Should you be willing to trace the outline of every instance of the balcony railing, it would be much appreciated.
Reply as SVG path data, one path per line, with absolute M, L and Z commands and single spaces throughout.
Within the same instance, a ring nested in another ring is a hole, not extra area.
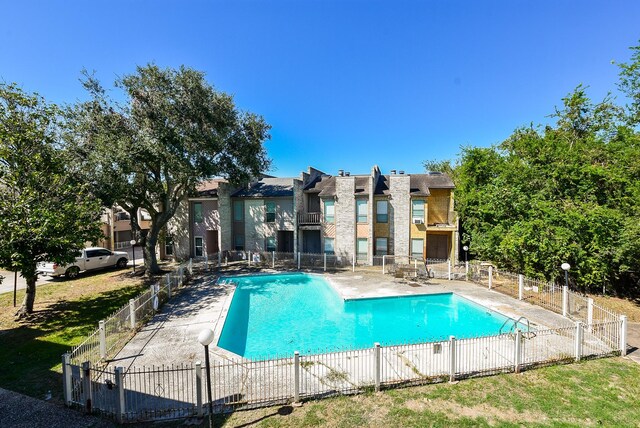
M 312 213 L 298 213 L 298 224 L 301 225 L 319 225 L 321 221 L 321 213 L 319 212 L 316 212 Z

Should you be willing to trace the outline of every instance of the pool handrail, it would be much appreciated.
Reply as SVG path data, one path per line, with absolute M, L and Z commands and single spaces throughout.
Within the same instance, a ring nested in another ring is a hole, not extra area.
M 509 322 L 510 321 L 514 321 L 513 325 L 511 327 L 508 332 L 508 333 L 512 333 L 514 328 L 523 320 L 526 321 L 527 331 L 527 332 L 531 332 L 529 320 L 526 317 L 522 316 L 515 320 L 515 322 L 512 318 L 508 318 L 502 325 L 499 331 L 499 334 L 503 334 L 502 330 Z

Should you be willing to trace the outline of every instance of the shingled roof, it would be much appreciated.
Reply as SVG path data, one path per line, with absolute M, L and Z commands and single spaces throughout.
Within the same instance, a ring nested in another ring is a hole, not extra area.
M 454 189 L 455 186 L 452 180 L 447 174 L 439 172 L 431 172 L 427 174 L 419 174 L 425 176 L 426 176 L 426 182 L 429 188 L 448 189 Z
M 248 188 L 242 188 L 232 194 L 232 197 L 264 198 L 275 197 L 293 197 L 293 184 L 294 178 L 262 178 L 261 180 L 253 184 Z
M 212 179 L 206 180 L 199 183 L 196 188 L 197 191 L 200 196 L 206 196 L 213 197 L 217 196 L 218 192 L 218 188 L 220 183 L 226 183 L 227 181 L 221 178 L 214 178 Z
M 336 192 L 336 177 L 332 176 L 324 177 L 314 186 L 314 191 L 311 193 L 318 193 L 320 197 L 329 196 L 334 196 Z
M 370 176 L 355 176 L 355 194 L 362 196 L 363 195 L 368 195 L 369 193 L 369 180 Z
M 427 177 L 425 174 L 410 174 L 410 195 L 415 196 L 428 196 L 430 195 Z
M 441 173 L 430 173 L 428 174 L 410 174 L 410 191 L 412 196 L 429 196 L 430 193 L 429 189 L 451 189 L 456 188 L 448 175 Z

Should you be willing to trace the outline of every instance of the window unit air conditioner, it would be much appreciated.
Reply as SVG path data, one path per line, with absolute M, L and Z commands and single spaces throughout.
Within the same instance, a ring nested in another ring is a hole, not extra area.
M 414 218 L 413 220 L 413 224 L 424 224 L 424 221 L 423 220 L 418 218 Z

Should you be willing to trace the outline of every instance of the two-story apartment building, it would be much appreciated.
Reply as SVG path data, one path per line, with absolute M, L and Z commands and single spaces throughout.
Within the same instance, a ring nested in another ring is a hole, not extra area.
M 337 176 L 331 176 L 312 169 L 302 178 L 305 182 L 303 190 L 303 209 L 298 215 L 298 225 L 302 241 L 301 246 L 303 252 L 326 252 L 351 257 L 354 253 L 359 261 L 373 263 L 373 256 L 398 255 L 447 259 L 456 257 L 458 227 L 456 214 L 453 210 L 453 183 L 448 176 L 440 173 L 420 174 L 407 174 L 393 170 L 390 175 L 383 175 L 378 167 L 374 166 L 369 175 L 352 175 L 348 172 L 339 171 Z
M 294 187 L 300 186 L 300 182 L 294 178 L 279 178 L 266 176 L 242 187 L 234 187 L 222 179 L 207 180 L 199 185 L 197 197 L 190 198 L 183 203 L 165 231 L 164 238 L 165 245 L 161 249 L 161 258 L 172 256 L 179 259 L 198 257 L 223 251 L 267 251 L 290 252 L 297 251 L 297 236 L 294 201 Z
M 265 177 L 254 183 L 250 183 L 246 188 L 235 190 L 231 195 L 232 244 L 231 249 L 238 251 L 264 251 L 295 252 L 296 232 L 294 198 L 295 178 L 285 178 Z
M 197 257 L 221 251 L 268 251 L 336 254 L 350 258 L 355 255 L 360 263 L 373 263 L 374 256 L 397 255 L 445 259 L 457 257 L 458 223 L 456 214 L 453 210 L 453 183 L 447 175 L 439 173 L 419 174 L 407 174 L 393 170 L 384 176 L 376 165 L 369 174 L 356 176 L 342 170 L 333 176 L 311 167 L 298 178 L 279 178 L 266 176 L 239 188 L 234 188 L 223 180 L 210 180 L 202 183 L 198 189 L 199 195 L 185 202 L 167 229 L 165 241 L 169 244 L 161 250 L 161 256 L 170 255 L 178 258 Z

